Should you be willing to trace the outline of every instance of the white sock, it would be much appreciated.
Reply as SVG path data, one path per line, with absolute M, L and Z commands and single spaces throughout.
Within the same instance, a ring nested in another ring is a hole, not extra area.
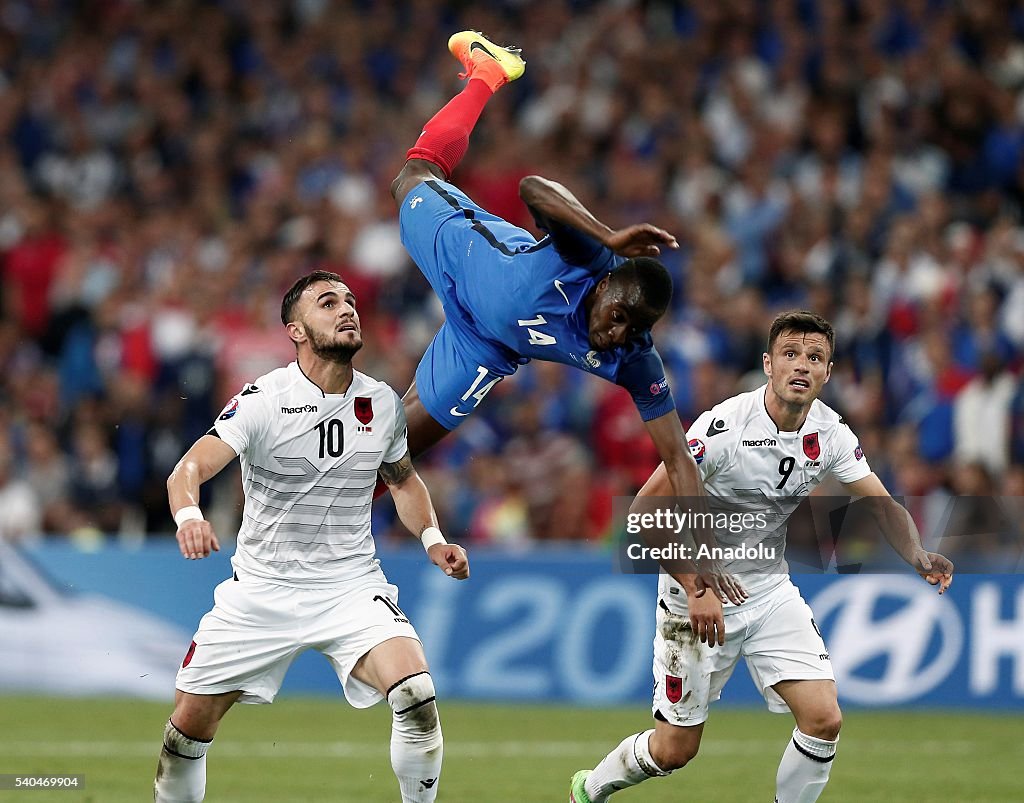
M 777 774 L 776 803 L 812 803 L 818 799 L 827 783 L 838 740 L 826 740 L 806 735 L 797 728 L 782 757 Z
M 432 803 L 436 799 L 443 754 L 443 739 L 436 706 L 432 681 L 428 673 L 424 672 L 402 680 L 388 691 L 388 701 L 394 711 L 391 741 L 391 763 L 399 784 L 403 803 Z
M 612 793 L 638 784 L 653 777 L 664 776 L 670 774 L 660 768 L 652 758 L 649 749 L 649 738 L 654 733 L 653 729 L 626 738 L 594 768 L 586 780 L 584 788 L 592 803 L 603 803 Z
M 165 726 L 163 743 L 154 784 L 154 803 L 198 803 L 204 799 L 206 782 L 206 754 L 211 742 L 188 737 L 174 726 L 169 719 Z

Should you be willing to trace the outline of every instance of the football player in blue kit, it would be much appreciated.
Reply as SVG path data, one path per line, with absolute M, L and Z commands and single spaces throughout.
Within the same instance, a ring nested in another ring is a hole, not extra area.
M 498 46 L 472 30 L 452 35 L 448 48 L 465 66 L 466 87 L 428 121 L 391 189 L 398 206 L 402 242 L 439 297 L 447 318 L 419 363 L 414 381 L 403 400 L 409 427 L 408 442 L 413 457 L 430 448 L 468 417 L 497 383 L 533 359 L 560 362 L 600 376 L 629 390 L 678 496 L 697 497 L 703 495 L 696 465 L 689 452 L 660 357 L 649 332 L 666 310 L 673 290 L 670 275 L 657 258 L 662 247 L 677 248 L 674 236 L 646 222 L 614 230 L 597 220 L 564 186 L 534 175 L 520 182 L 520 195 L 545 235 L 542 239 L 482 209 L 448 180 L 467 150 L 471 131 L 494 91 L 524 74 L 525 63 L 517 51 Z M 713 588 L 739 604 L 743 591 L 728 575 L 701 571 Z

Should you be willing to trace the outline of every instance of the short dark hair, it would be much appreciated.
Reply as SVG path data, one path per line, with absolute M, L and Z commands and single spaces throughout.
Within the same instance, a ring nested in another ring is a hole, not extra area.
M 630 293 L 630 304 L 636 316 L 638 327 L 649 330 L 661 317 L 667 309 L 672 297 L 673 287 L 671 276 L 663 264 L 655 259 L 647 257 L 637 257 L 626 260 L 610 274 L 610 283 L 635 288 L 637 294 Z
M 823 317 L 813 312 L 805 310 L 784 312 L 775 318 L 770 327 L 767 345 L 767 351 L 770 355 L 775 342 L 783 332 L 792 332 L 800 334 L 820 334 L 826 337 L 829 348 L 829 360 L 831 361 L 835 348 L 835 333 L 831 324 Z
M 342 278 L 336 273 L 323 270 L 316 270 L 298 279 L 284 295 L 281 308 L 281 322 L 286 325 L 292 321 L 295 306 L 302 294 L 310 285 L 320 281 L 327 281 L 339 283 L 343 283 Z

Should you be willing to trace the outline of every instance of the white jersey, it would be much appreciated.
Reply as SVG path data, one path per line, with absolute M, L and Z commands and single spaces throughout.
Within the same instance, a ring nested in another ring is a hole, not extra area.
M 370 526 L 370 509 L 378 470 L 382 462 L 398 462 L 407 451 L 406 422 L 402 403 L 390 387 L 355 370 L 350 388 L 343 394 L 326 394 L 293 363 L 258 378 L 230 401 L 210 431 L 239 453 L 245 497 L 243 517 L 232 562 L 237 574 L 292 585 L 334 585 L 379 571 Z
M 732 514 L 732 521 L 754 521 L 742 514 L 762 515 L 754 527 L 734 532 L 716 526 L 715 535 L 719 546 L 756 548 L 761 543 L 763 557 L 747 560 L 724 561 L 724 568 L 740 580 L 750 595 L 742 607 L 749 608 L 788 578 L 788 565 L 784 558 L 788 517 L 829 473 L 845 484 L 867 477 L 872 472 L 855 435 L 839 415 L 819 400 L 815 400 L 799 432 L 780 432 L 765 408 L 766 384 L 757 390 L 731 397 L 698 417 L 687 433 L 689 447 L 701 474 L 712 514 Z M 668 575 L 662 573 L 659 592 L 677 610 L 685 607 L 686 595 Z M 724 613 L 736 612 L 739 608 L 726 603 Z

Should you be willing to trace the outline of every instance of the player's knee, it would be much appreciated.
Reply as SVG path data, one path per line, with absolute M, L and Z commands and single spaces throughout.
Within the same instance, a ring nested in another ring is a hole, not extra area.
M 423 160 L 415 159 L 407 162 L 392 182 L 390 186 L 390 191 L 397 204 L 401 204 L 410 191 L 417 185 L 423 181 L 431 179 L 444 179 L 440 169 Z
M 663 737 L 652 736 L 649 745 L 651 756 L 661 770 L 671 772 L 687 765 L 698 754 L 700 743 L 700 738 L 686 731 Z
M 808 722 L 803 723 L 800 728 L 806 735 L 821 739 L 833 741 L 838 738 L 842 724 L 842 714 L 838 705 L 815 712 Z
M 219 718 L 208 711 L 186 706 L 176 706 L 170 718 L 169 723 L 173 722 L 175 726 L 185 733 L 196 739 L 208 741 L 213 739 L 219 725 Z
M 229 709 L 240 696 L 240 692 L 217 695 L 197 695 L 179 692 L 176 697 L 175 706 L 170 718 L 177 727 L 194 738 L 208 741 L 213 739 L 219 727 L 220 722 Z
M 408 736 L 423 738 L 440 738 L 440 723 L 435 698 L 435 689 L 429 672 L 424 671 L 403 679 L 395 684 L 388 690 L 387 699 L 393 711 L 393 727 L 395 731 Z
M 406 171 L 404 168 L 393 180 L 390 186 L 390 191 L 393 198 L 399 203 L 403 201 L 405 196 L 408 192 L 408 187 L 403 187 L 404 181 L 406 177 Z
M 827 716 L 822 723 L 822 734 L 818 738 L 833 740 L 838 738 L 842 725 L 842 713 L 837 705 Z

